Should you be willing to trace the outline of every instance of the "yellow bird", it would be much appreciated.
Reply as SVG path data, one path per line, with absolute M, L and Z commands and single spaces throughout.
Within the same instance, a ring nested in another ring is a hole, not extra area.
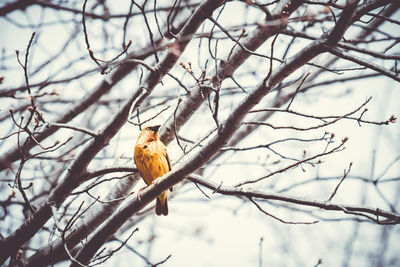
M 171 170 L 170 160 L 165 146 L 159 139 L 158 129 L 160 128 L 160 124 L 155 126 L 149 126 L 143 129 L 139 135 L 138 139 L 137 139 L 134 151 L 134 161 L 143 179 L 147 185 L 151 184 L 158 178 L 162 176 Z M 168 215 L 167 195 L 167 191 L 165 191 L 157 198 L 155 211 L 157 215 Z

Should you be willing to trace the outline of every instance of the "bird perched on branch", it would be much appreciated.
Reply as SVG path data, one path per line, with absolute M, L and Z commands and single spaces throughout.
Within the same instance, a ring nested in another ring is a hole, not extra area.
M 134 161 L 143 179 L 147 185 L 151 184 L 158 178 L 162 176 L 171 170 L 170 160 L 165 146 L 159 139 L 158 129 L 160 128 L 160 124 L 155 126 L 148 126 L 142 130 L 137 140 L 134 151 Z M 168 215 L 167 195 L 167 191 L 165 191 L 157 198 L 155 211 L 157 215 Z

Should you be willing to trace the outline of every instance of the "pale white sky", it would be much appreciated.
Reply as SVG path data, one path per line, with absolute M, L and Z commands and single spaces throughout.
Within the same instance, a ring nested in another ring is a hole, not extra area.
M 281 223 L 263 214 L 252 203 L 233 197 L 224 197 L 205 190 L 212 199 L 208 199 L 193 185 L 189 185 L 169 201 L 170 214 L 166 217 L 150 216 L 138 224 L 139 229 L 127 244 L 155 263 L 161 261 L 171 254 L 171 258 L 161 266 L 232 266 L 259 266 L 260 238 L 263 238 L 262 255 L 263 266 L 314 266 L 321 257 L 324 266 L 339 266 L 343 261 L 345 244 L 352 234 L 354 223 L 349 221 L 323 222 L 311 225 L 289 225 Z M 298 133 L 286 130 L 275 130 L 265 127 L 237 146 L 244 147 L 262 142 L 267 143 L 284 137 L 314 138 L 321 137 L 325 131 L 335 133 L 337 143 L 345 137 L 349 137 L 345 150 L 325 158 L 320 166 L 314 167 L 307 165 L 276 176 L 271 179 L 277 191 L 293 183 L 319 176 L 341 176 L 353 161 L 351 175 L 367 177 L 371 176 L 371 161 L 374 150 L 376 154 L 374 177 L 382 173 L 399 154 L 399 123 L 383 127 L 367 125 L 358 126 L 356 121 L 343 121 L 315 131 Z M 298 95 L 292 105 L 292 110 L 315 115 L 343 115 L 360 106 L 368 97 L 372 97 L 363 119 L 382 121 L 393 115 L 400 117 L 398 101 L 400 94 L 399 84 L 387 78 L 375 78 L 362 81 L 320 87 L 312 90 L 305 95 Z M 272 162 L 275 156 L 265 149 L 240 152 L 233 159 L 221 158 L 220 163 L 226 159 L 225 165 L 215 170 L 210 166 L 203 174 L 205 178 L 227 185 L 264 175 L 275 169 L 273 165 L 250 164 L 250 162 Z M 37 42 L 33 46 L 31 64 L 32 68 L 45 57 L 54 56 L 74 30 L 71 26 L 55 25 L 38 30 Z M 387 206 L 377 192 L 355 180 L 348 179 L 343 183 L 334 199 L 336 203 L 361 204 L 362 192 L 366 191 L 366 205 L 388 210 Z M 379 237 L 382 227 L 368 223 L 361 223 L 359 236 L 355 241 L 353 266 L 367 266 L 369 259 L 365 254 L 373 254 L 379 246 Z M 127 123 L 112 141 L 108 151 L 113 151 L 114 158 L 92 164 L 91 168 L 134 161 L 124 158 L 116 161 L 116 156 L 132 157 L 134 143 L 138 134 L 138 129 Z M 24 51 L 33 29 L 16 27 L 4 18 L 0 18 L 0 48 L 6 48 L 6 56 L 16 49 Z M 316 183 L 312 185 L 300 186 L 286 193 L 291 195 L 320 200 L 327 199 L 336 185 L 335 181 L 330 183 Z M 50 87 L 60 91 L 62 96 L 69 98 L 83 95 L 105 77 L 97 73 L 90 76 L 82 82 L 76 82 L 64 87 Z M 287 221 L 315 221 L 308 213 L 285 208 L 285 203 L 270 202 L 276 205 L 260 202 L 267 211 Z M 190 127 L 184 127 L 181 134 L 197 139 L 210 129 L 206 127 L 213 124 L 208 108 L 203 107 L 200 115 L 190 122 Z M 146 262 L 125 248 L 101 266 L 146 266 Z M 233 3 L 230 11 L 224 13 L 220 22 L 225 25 L 236 24 L 236 19 L 251 16 L 237 3 Z M 15 71 L 8 72 L 0 89 L 21 85 L 23 81 L 23 74 L 15 61 Z M 119 84 L 119 91 L 106 97 L 118 97 L 137 87 L 139 74 L 134 73 Z M 60 63 L 83 54 L 79 50 L 85 46 L 82 32 L 78 32 L 77 42 L 60 57 Z M 304 148 L 295 143 L 288 142 L 275 147 L 283 154 L 301 158 Z M 93 47 L 100 49 L 104 44 L 98 22 L 89 21 Z M 146 34 L 145 25 L 131 22 L 127 39 L 140 40 L 137 36 Z M 189 46 L 180 59 L 185 62 L 190 61 L 197 62 L 198 41 Z M 157 87 L 154 94 L 170 89 L 178 97 L 181 93 L 171 79 L 164 78 L 164 84 Z M 288 125 L 299 122 L 294 117 L 278 114 L 270 120 L 278 125 Z M 71 17 L 65 13 L 46 10 L 46 21 L 67 20 Z M 379 187 L 391 201 L 399 182 L 382 184 Z M 168 148 L 171 159 L 175 161 L 181 157 L 181 151 L 174 141 Z M 89 59 L 68 70 L 68 76 L 85 68 L 95 66 Z M 107 122 L 111 117 L 106 110 L 98 109 L 91 119 Z M 8 99 L 0 99 L 1 114 L 20 102 Z M 26 15 L 17 10 L 8 17 L 21 24 L 26 24 Z M 339 212 L 324 211 L 317 214 L 326 218 L 350 218 Z M 129 1 L 123 1 L 117 5 L 110 2 L 111 11 L 125 12 Z M 387 173 L 387 177 L 399 176 L 400 165 L 397 161 Z M 33 22 L 41 15 L 38 6 L 27 9 Z M 174 111 L 172 106 L 157 119 L 162 122 Z M 37 79 L 44 79 L 46 75 L 58 72 L 58 67 L 43 72 Z M 304 146 L 310 154 L 321 149 L 322 143 L 311 147 Z M 62 131 L 56 136 L 62 140 L 70 137 L 71 131 Z M 164 107 L 160 106 L 144 115 L 151 117 Z M 221 118 L 228 114 L 230 103 L 226 103 Z M 259 81 L 249 78 L 247 86 L 253 86 Z M 107 193 L 109 186 L 99 188 L 96 192 Z M 5 143 L 0 149 L 3 154 L 11 144 Z M 154 242 L 147 243 L 150 234 L 156 235 Z M 121 43 L 119 39 L 109 41 L 117 46 Z M 398 242 L 391 240 L 390 245 L 399 248 Z M 254 21 L 259 20 L 261 14 L 254 14 Z M 116 241 L 106 247 L 119 246 Z M 121 25 L 116 24 L 108 27 L 117 29 Z M 221 55 L 227 52 L 221 44 Z M 244 67 L 254 64 L 250 60 Z M 55 266 L 68 266 L 67 262 Z M 257 184 L 248 186 L 257 189 Z M 397 25 L 386 25 L 398 29 Z M 236 164 L 239 160 L 247 164 Z M 265 52 L 265 45 L 259 51 Z M 266 97 L 264 107 L 270 98 Z M 142 42 L 147 43 L 147 35 Z M 138 42 L 133 47 L 143 45 Z M 107 56 L 115 54 L 112 50 Z M 302 127 L 308 126 L 301 122 Z

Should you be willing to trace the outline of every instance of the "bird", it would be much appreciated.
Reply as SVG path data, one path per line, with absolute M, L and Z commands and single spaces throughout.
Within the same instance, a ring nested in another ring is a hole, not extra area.
M 134 161 L 140 174 L 147 185 L 152 184 L 157 179 L 172 170 L 169 157 L 167 153 L 166 147 L 159 138 L 159 134 L 158 131 L 161 125 L 156 125 L 154 126 L 147 126 L 141 131 L 136 142 L 134 150 Z M 155 211 L 157 215 L 168 215 L 167 191 L 165 191 L 157 197 Z

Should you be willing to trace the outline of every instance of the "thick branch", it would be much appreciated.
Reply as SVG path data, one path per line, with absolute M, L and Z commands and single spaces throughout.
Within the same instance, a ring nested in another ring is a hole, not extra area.
M 350 61 L 353 62 L 382 74 L 398 82 L 400 82 L 400 76 L 396 74 L 396 73 L 386 69 L 376 64 L 371 61 L 364 60 L 358 57 L 349 54 L 344 52 L 339 49 L 335 48 L 328 48 L 329 52 L 336 56 Z
M 259 126 L 257 125 L 247 125 L 241 128 L 234 136 L 229 143 L 230 146 L 234 146 L 247 137 Z M 364 39 L 370 35 L 373 31 L 385 22 L 385 20 L 381 18 L 375 18 L 371 23 L 370 27 L 363 30 L 357 37 L 357 39 Z M 356 12 L 356 17 L 360 16 L 366 12 L 365 9 L 370 10 L 377 7 L 381 6 L 381 4 L 387 4 L 391 1 L 375 1 L 371 3 L 367 3 L 361 6 Z M 289 94 L 279 95 L 276 97 L 270 107 L 279 108 L 292 99 L 294 93 L 287 93 Z M 311 75 L 304 85 L 302 91 L 306 90 L 313 86 L 313 82 L 317 80 L 318 76 L 323 73 L 324 73 L 323 69 L 319 69 L 311 74 Z M 394 14 L 398 9 L 400 5 L 400 1 L 390 4 L 384 11 L 382 15 L 386 16 L 390 16 Z M 260 121 L 264 121 L 271 117 L 274 112 L 267 112 L 263 114 L 254 119 Z M 339 59 L 338 57 L 334 57 L 322 65 L 325 69 L 331 66 Z M 215 159 L 223 153 L 218 153 L 214 159 Z
M 87 166 L 100 150 L 107 146 L 110 140 L 126 122 L 130 111 L 134 111 L 140 106 L 166 73 L 172 68 L 201 24 L 223 1 L 208 1 L 203 3 L 190 18 L 179 33 L 175 41 L 171 46 L 168 53 L 164 58 L 157 66 L 155 71 L 150 73 L 145 80 L 124 105 L 102 132 L 97 135 L 87 147 L 80 152 L 69 168 L 61 183 L 52 191 L 47 200 L 32 216 L 29 220 L 5 240 L 0 240 L 0 248 L 4 253 L 0 257 L 0 263 L 2 263 L 20 247 L 24 243 L 32 237 L 47 221 L 51 216 L 51 206 L 59 207 L 65 199 L 80 182 L 86 171 Z
M 324 51 L 324 41 L 327 40 L 323 37 L 322 39 L 315 41 L 294 56 L 275 70 L 269 73 L 267 77 L 251 92 L 247 96 L 233 111 L 225 122 L 220 127 L 217 135 L 214 136 L 209 143 L 202 148 L 198 153 L 194 155 L 181 165 L 155 181 L 158 181 L 142 191 L 140 202 L 137 198 L 130 201 L 94 232 L 93 236 L 89 240 L 79 252 L 77 258 L 82 264 L 87 264 L 100 247 L 119 229 L 126 220 L 142 209 L 159 195 L 183 180 L 187 176 L 207 162 L 217 152 L 224 146 L 239 127 L 244 116 L 276 85 L 296 70 Z M 75 263 L 72 263 L 71 267 L 79 266 Z
M 120 66 L 115 70 L 113 72 L 110 77 L 105 78 L 98 86 L 81 101 L 74 106 L 68 111 L 55 120 L 56 123 L 65 124 L 73 119 L 99 100 L 104 95 L 110 92 L 113 87 L 133 70 L 137 67 L 138 63 L 128 63 Z M 20 158 L 18 146 L 16 146 L 0 157 L 0 171 L 4 170 L 10 167 L 12 163 Z M 138 52 L 131 53 L 127 58 L 140 59 L 144 59 L 152 54 L 153 48 L 148 47 Z M 57 131 L 59 128 L 55 127 L 51 127 L 45 129 L 35 137 L 38 142 L 40 142 Z M 28 151 L 37 144 L 31 140 L 27 142 L 26 141 L 24 149 Z
M 232 75 L 238 67 L 242 65 L 252 54 L 247 51 L 254 51 L 258 48 L 267 40 L 279 31 L 283 26 L 287 20 L 287 17 L 291 14 L 301 5 L 302 1 L 294 0 L 296 1 L 288 0 L 284 1 L 280 1 L 276 8 L 272 12 L 272 16 L 264 23 L 262 22 L 241 44 L 249 50 L 245 51 L 241 46 L 236 46 L 227 62 L 222 62 L 218 69 L 218 73 L 211 78 L 213 86 L 220 86 L 223 80 Z M 160 138 L 166 145 L 174 139 L 174 130 L 178 131 L 190 118 L 199 108 L 210 91 L 207 87 L 198 86 L 191 91 L 189 97 L 187 98 L 181 103 L 175 116 L 170 116 L 160 130 Z M 267 26 L 263 25 L 275 20 L 277 20 L 281 22 Z M 211 73 L 215 73 L 214 69 Z
M 327 45 L 336 45 L 342 38 L 345 32 L 349 26 L 354 13 L 357 7 L 359 0 L 347 0 L 347 4 L 342 13 L 337 23 L 331 33 L 330 33 L 328 38 Z
M 27 7 L 31 5 L 36 4 L 36 0 L 17 0 L 19 1 L 12 2 L 0 8 L 0 16 L 4 16 L 16 10 L 23 10 L 27 8 Z
M 136 184 L 140 177 L 138 175 L 134 176 L 133 175 L 126 179 L 123 179 L 115 185 L 115 188 L 105 197 L 104 201 L 96 203 L 92 208 L 90 213 L 85 216 L 81 221 L 65 234 L 65 242 L 68 249 L 72 249 L 103 222 L 105 218 L 109 217 L 125 198 Z M 44 246 L 27 260 L 24 262 L 24 266 L 28 267 L 29 266 L 35 267 L 36 266 L 46 266 L 52 263 L 55 263 L 58 258 L 65 254 L 64 244 L 61 237 Z M 102 170 L 91 172 L 90 174 L 103 174 L 115 171 L 110 168 L 107 168 Z M 123 169 L 132 171 L 133 168 L 126 167 L 121 169 Z
M 295 56 L 280 66 L 277 70 L 272 72 L 269 78 L 266 82 L 261 82 L 259 86 L 252 91 L 237 107 L 222 125 L 217 135 L 195 155 L 169 173 L 156 180 L 157 182 L 149 186 L 142 191 L 140 201 L 136 198 L 127 202 L 125 206 L 115 213 L 103 224 L 95 231 L 93 235 L 85 245 L 79 252 L 76 259 L 83 264 L 87 264 L 100 247 L 121 227 L 123 223 L 136 213 L 142 209 L 164 191 L 175 185 L 204 164 L 221 148 L 227 143 L 229 139 L 239 127 L 243 118 L 253 106 L 255 106 L 276 84 L 280 82 L 286 77 L 323 51 L 322 41 L 317 41 L 304 49 Z M 79 266 L 72 262 L 71 267 Z

